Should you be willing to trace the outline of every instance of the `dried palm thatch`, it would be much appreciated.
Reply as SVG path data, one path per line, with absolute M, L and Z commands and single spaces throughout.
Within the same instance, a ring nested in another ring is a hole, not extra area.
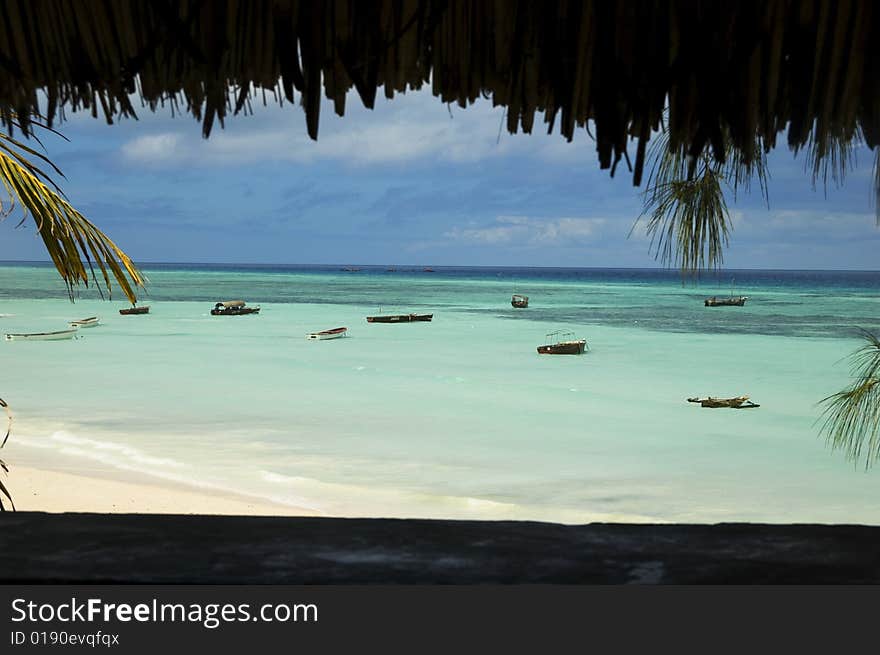
M 866 0 L 766 0 L 759 2 L 719 2 L 715 0 L 356 0 L 76 0 L 8 0 L 0 8 L 0 119 L 9 128 L 15 119 L 41 110 L 50 123 L 66 108 L 114 118 L 135 115 L 138 99 L 152 110 L 169 103 L 174 112 L 184 108 L 202 122 L 205 136 L 231 111 L 246 111 L 255 98 L 302 103 L 310 136 L 317 139 L 321 94 L 332 100 L 337 114 L 344 115 L 347 92 L 354 87 L 364 105 L 372 108 L 380 86 L 387 97 L 430 83 L 436 97 L 465 106 L 484 96 L 507 108 L 507 130 L 531 132 L 539 114 L 551 132 L 556 125 L 567 140 L 592 121 L 600 165 L 613 171 L 622 157 L 629 163 L 628 140 L 635 139 L 634 183 L 641 183 L 647 143 L 668 105 L 669 148 L 695 158 L 707 148 L 716 160 L 725 161 L 729 144 L 747 166 L 756 156 L 756 144 L 770 150 L 785 129 L 789 148 L 809 147 L 817 170 L 859 134 L 872 149 L 880 142 L 880 4 Z

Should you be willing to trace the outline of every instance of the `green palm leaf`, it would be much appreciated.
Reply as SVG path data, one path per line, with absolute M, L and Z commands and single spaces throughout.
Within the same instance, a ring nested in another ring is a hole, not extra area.
M 12 422 L 12 413 L 7 403 L 0 397 L 0 405 L 4 410 L 7 416 L 7 430 L 5 436 L 0 444 L 0 449 L 4 446 L 10 434 Z M 0 511 L 5 511 L 5 507 L 3 501 L 2 496 L 5 496 L 9 501 L 13 509 L 15 509 L 14 503 L 10 493 L 1 480 L 0 481 L 0 507 Z M 9 470 L 7 466 L 3 460 L 0 460 L 0 468 L 4 473 L 8 474 Z
M 826 406 L 822 414 L 823 422 L 821 432 L 834 450 L 843 450 L 848 458 L 856 462 L 864 458 L 866 469 L 880 458 L 880 337 L 863 330 L 862 335 L 866 343 L 849 356 L 851 370 L 854 380 L 847 388 L 823 399 L 820 403 Z
M 0 135 L 0 180 L 10 201 L 9 207 L 0 206 L 0 211 L 8 215 L 17 203 L 24 211 L 22 222 L 29 216 L 33 218 L 48 253 L 66 285 L 71 299 L 77 285 L 89 286 L 90 277 L 101 290 L 93 266 L 97 265 L 102 275 L 104 284 L 112 298 L 111 274 L 130 302 L 136 303 L 135 287 L 143 287 L 147 280 L 130 259 L 112 240 L 66 201 L 50 177 L 25 157 L 23 152 L 49 163 L 55 171 L 59 172 L 47 158 L 35 150 L 5 135 Z
M 729 213 L 718 176 L 709 166 L 704 165 L 699 175 L 691 179 L 680 179 L 655 185 L 651 190 L 651 198 L 644 212 L 648 214 L 647 229 L 655 255 L 666 264 L 676 263 L 683 273 L 692 273 L 700 269 L 717 267 L 723 260 L 723 248 L 727 245 L 730 227 Z
M 664 129 L 651 143 L 648 157 L 650 164 L 642 212 L 633 226 L 633 231 L 641 220 L 646 219 L 646 229 L 654 256 L 665 265 L 677 265 L 684 274 L 694 274 L 700 270 L 716 268 L 723 262 L 723 252 L 728 243 L 732 225 L 725 197 L 725 186 L 735 195 L 741 187 L 748 191 L 753 180 L 758 182 L 764 199 L 768 200 L 768 171 L 763 144 L 758 137 L 750 156 L 734 148 L 728 138 L 724 154 L 724 162 L 720 162 L 707 150 L 695 158 L 670 142 L 668 132 Z

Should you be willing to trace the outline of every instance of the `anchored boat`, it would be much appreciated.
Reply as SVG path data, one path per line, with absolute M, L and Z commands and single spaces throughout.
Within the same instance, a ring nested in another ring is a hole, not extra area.
M 259 313 L 261 307 L 247 307 L 245 301 L 238 300 L 232 301 L 224 301 L 216 303 L 210 314 L 216 316 L 235 316 L 253 314 Z
M 737 409 L 761 407 L 761 406 L 751 401 L 748 396 L 742 396 L 731 398 L 715 398 L 710 396 L 706 398 L 700 398 L 696 397 L 687 399 L 688 402 L 695 403 L 699 403 L 701 407 L 714 408 L 732 408 Z
M 96 326 L 99 324 L 99 317 L 90 317 L 88 318 L 72 321 L 68 324 L 72 327 L 77 328 L 88 328 Z
M 748 298 L 747 296 L 737 296 L 725 298 L 720 298 L 713 296 L 713 297 L 705 299 L 704 304 L 707 307 L 732 306 L 743 306 Z
M 704 302 L 704 306 L 709 307 L 734 306 L 743 306 L 748 298 L 747 296 L 738 296 L 733 294 L 734 288 L 735 280 L 731 280 L 731 286 L 730 295 L 727 297 L 720 297 L 714 296 L 710 298 L 706 298 Z
M 512 307 L 517 308 L 527 308 L 529 300 L 527 296 L 519 294 L 515 294 L 512 296 L 511 303 Z
M 77 333 L 77 327 L 71 329 L 51 332 L 31 333 L 8 333 L 4 336 L 7 341 L 27 340 L 59 340 L 72 339 Z
M 151 306 L 133 306 L 130 308 L 120 309 L 119 312 L 122 315 L 135 315 L 148 314 Z
M 563 355 L 579 355 L 584 353 L 587 348 L 586 340 L 582 339 L 574 339 L 574 333 L 565 331 L 557 331 L 545 335 L 548 341 L 556 339 L 556 342 L 537 347 L 538 354 Z
M 311 333 L 307 335 L 307 339 L 314 340 L 326 340 L 344 337 L 347 335 L 347 327 L 340 327 L 338 328 Z
M 434 314 L 403 314 L 401 315 L 390 315 L 370 316 L 366 317 L 367 322 L 372 323 L 403 323 L 425 321 L 431 321 Z

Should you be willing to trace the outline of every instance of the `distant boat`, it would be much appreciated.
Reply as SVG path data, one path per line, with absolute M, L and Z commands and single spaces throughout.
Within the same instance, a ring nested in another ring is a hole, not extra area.
M 713 296 L 713 297 L 705 299 L 704 306 L 708 307 L 731 306 L 743 306 L 748 298 L 747 296 L 736 296 L 724 298 L 720 298 Z
M 130 308 L 120 309 L 119 312 L 122 315 L 135 315 L 148 314 L 151 306 L 133 306 Z
M 343 268 L 339 270 L 341 270 L 345 272 L 357 272 L 361 271 L 361 268 L 348 266 Z
M 7 341 L 20 340 L 61 340 L 73 338 L 77 334 L 78 328 L 51 332 L 33 333 L 8 333 L 4 336 Z
M 307 339 L 314 340 L 326 340 L 344 337 L 347 335 L 347 327 L 340 327 L 338 328 L 311 333 L 307 335 Z
M 511 303 L 512 307 L 517 308 L 528 308 L 528 296 L 523 295 L 519 294 L 515 294 L 512 296 Z
M 555 343 L 544 345 L 537 347 L 538 354 L 564 355 L 578 355 L 583 354 L 586 348 L 586 340 L 581 339 L 579 340 L 571 338 L 574 336 L 572 332 L 557 331 L 546 335 L 547 340 L 558 339 Z
M 367 322 L 372 323 L 403 323 L 425 321 L 431 321 L 434 314 L 403 314 L 401 315 L 390 315 L 370 316 L 366 317 Z
M 210 314 L 216 316 L 235 316 L 253 314 L 259 313 L 261 307 L 247 307 L 245 301 L 239 300 L 225 301 L 216 303 Z
M 748 298 L 745 296 L 737 296 L 733 294 L 735 280 L 732 278 L 730 296 L 719 298 L 715 296 L 705 299 L 704 306 L 708 307 L 731 306 L 743 306 Z
M 68 324 L 72 327 L 79 328 L 88 328 L 96 326 L 99 324 L 99 317 L 90 317 L 88 318 L 72 321 Z
M 695 403 L 699 403 L 701 407 L 712 408 L 732 408 L 736 409 L 751 408 L 756 408 L 761 406 L 750 400 L 749 396 L 742 396 L 731 398 L 716 398 L 710 396 L 706 398 L 693 397 L 687 399 L 688 402 Z
M 433 268 L 427 267 L 423 269 L 423 272 L 435 272 Z

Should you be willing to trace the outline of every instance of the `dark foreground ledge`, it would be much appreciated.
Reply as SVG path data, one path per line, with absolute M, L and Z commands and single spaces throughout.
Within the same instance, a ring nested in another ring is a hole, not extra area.
M 682 584 L 880 584 L 880 527 L 854 526 L 734 524 L 702 525 L 596 524 L 573 526 L 533 522 L 519 522 L 205 516 L 187 515 L 130 515 L 14 513 L 0 513 L 0 581 L 28 583 L 265 583 L 269 584 L 440 583 L 573 583 L 596 584 L 645 583 Z

